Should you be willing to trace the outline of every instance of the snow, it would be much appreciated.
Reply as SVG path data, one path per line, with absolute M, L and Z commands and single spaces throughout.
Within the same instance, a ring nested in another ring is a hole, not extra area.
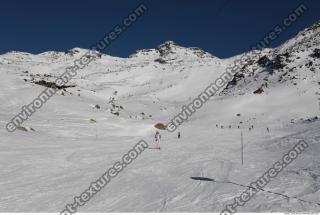
M 246 73 L 244 79 L 224 93 L 211 99 L 186 122 L 178 128 L 183 138 L 177 139 L 177 133 L 162 132 L 161 150 L 147 149 L 106 187 L 83 207 L 79 208 L 79 212 L 219 212 L 243 191 L 244 187 L 223 183 L 229 181 L 247 186 L 259 177 L 295 145 L 301 138 L 309 144 L 309 148 L 267 185 L 264 189 L 293 197 L 289 198 L 261 191 L 238 212 L 319 212 L 320 167 L 320 143 L 314 139 L 319 136 L 320 120 L 309 120 L 319 115 L 319 59 L 313 59 L 308 55 L 320 44 L 316 42 L 304 54 L 299 53 L 300 60 L 291 58 L 288 68 L 296 67 L 294 80 L 286 79 L 282 82 L 277 81 L 285 71 L 277 71 L 273 74 L 256 75 L 264 69 L 257 66 L 253 77 Z M 104 55 L 79 72 L 71 82 L 77 87 L 67 89 L 63 96 L 60 91 L 29 119 L 23 124 L 36 130 L 26 132 L 18 130 L 11 134 L 4 129 L 0 129 L 0 194 L 0 212 L 59 212 L 78 195 L 118 160 L 142 138 L 153 146 L 154 124 L 161 122 L 166 123 L 196 96 L 224 72 L 225 68 L 240 56 L 228 59 L 219 59 L 207 53 L 198 57 L 193 48 L 184 48 L 172 42 L 168 42 L 159 47 L 166 46 L 170 51 L 162 57 L 157 47 L 144 52 L 140 51 L 128 58 L 120 58 Z M 3 128 L 10 119 L 21 111 L 21 107 L 32 101 L 45 87 L 31 83 L 34 79 L 53 81 L 86 50 L 75 47 L 76 53 L 48 52 L 36 55 L 18 52 L 12 52 L 0 56 L 0 123 Z M 119 116 L 110 114 L 109 97 L 114 97 L 117 105 L 123 106 Z M 240 149 L 240 132 L 244 133 L 244 164 L 241 166 Z M 252 94 L 263 82 L 268 76 L 268 86 L 262 94 Z M 269 49 L 262 52 L 272 57 L 278 53 L 279 49 Z M 207 177 L 220 182 L 193 180 L 189 177 Z M 311 71 L 304 65 L 310 60 L 314 62 L 315 71 Z M 165 63 L 155 62 L 160 57 L 164 59 Z M 303 202 L 294 198 L 295 196 L 309 202 Z M 281 54 L 287 49 L 282 45 Z M 293 38 L 289 44 L 301 37 Z M 94 119 L 97 123 L 90 123 L 90 119 Z M 296 48 L 305 47 L 299 43 Z M 253 124 L 254 130 L 247 130 Z M 101 108 L 93 108 L 97 103 Z

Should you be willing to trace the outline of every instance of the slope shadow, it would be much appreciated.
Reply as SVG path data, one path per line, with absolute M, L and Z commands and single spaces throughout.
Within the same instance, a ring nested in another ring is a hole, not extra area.
M 210 178 L 204 177 L 190 177 L 190 179 L 204 181 L 215 181 L 215 180 Z

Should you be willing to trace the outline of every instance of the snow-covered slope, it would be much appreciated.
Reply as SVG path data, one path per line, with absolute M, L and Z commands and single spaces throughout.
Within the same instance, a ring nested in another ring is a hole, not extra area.
M 222 93 L 212 98 L 186 122 L 178 128 L 182 136 L 179 140 L 176 133 L 162 132 L 162 150 L 147 150 L 95 197 L 78 211 L 83 212 L 152 212 L 156 211 L 177 212 L 218 212 L 245 188 L 231 184 L 227 181 L 245 185 L 255 180 L 302 138 L 309 143 L 309 148 L 265 188 L 291 197 L 289 198 L 262 191 L 239 210 L 249 212 L 288 212 L 319 211 L 320 168 L 320 143 L 314 139 L 319 135 L 320 121 L 315 117 L 319 116 L 320 73 L 318 49 L 320 48 L 319 22 L 276 49 L 264 49 L 259 60 L 248 63 Z M 68 84 L 75 86 L 61 90 L 23 124 L 36 130 L 27 132 L 19 130 L 9 134 L 5 129 L 0 130 L 0 212 L 58 212 L 84 190 L 126 152 L 142 138 L 153 145 L 154 123 L 167 122 L 185 105 L 219 77 L 236 57 L 228 59 L 220 59 L 198 48 L 184 48 L 169 40 L 157 48 L 137 51 L 127 59 L 103 55 L 80 71 Z M 19 52 L 11 52 L 0 56 L 0 124 L 4 128 L 7 122 L 20 111 L 22 106 L 29 104 L 45 87 L 34 83 L 42 80 L 53 82 L 63 71 L 88 50 L 75 48 L 66 53 L 60 52 L 47 52 L 36 55 Z M 244 133 L 244 165 L 240 164 L 240 132 Z M 208 177 L 225 183 L 193 180 L 189 177 Z M 258 89 L 260 93 L 252 93 Z

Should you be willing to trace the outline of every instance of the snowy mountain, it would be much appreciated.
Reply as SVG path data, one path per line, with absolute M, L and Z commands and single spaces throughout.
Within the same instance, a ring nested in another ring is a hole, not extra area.
M 299 81 L 303 80 L 312 82 L 312 84 L 317 84 L 317 78 L 319 73 L 319 69 L 320 61 L 319 63 L 320 49 L 320 22 L 318 22 L 301 32 L 295 37 L 286 42 L 278 48 L 272 49 L 266 49 L 261 52 L 261 57 L 256 61 L 248 61 L 239 72 L 235 75 L 235 79 L 233 81 L 228 87 L 228 89 L 235 88 L 243 93 L 252 85 L 259 85 L 267 91 L 270 85 L 274 86 L 280 83 L 279 85 L 285 85 L 282 83 L 297 85 Z M 227 88 L 225 92 L 230 92 Z
M 213 97 L 177 129 L 181 132 L 181 139 L 177 139 L 177 133 L 162 132 L 161 150 L 147 150 L 97 195 L 78 211 L 87 212 L 219 212 L 245 189 L 234 184 L 248 185 L 267 170 L 300 140 L 304 140 L 309 144 L 309 148 L 275 178 L 260 192 L 241 208 L 238 212 L 319 212 L 320 176 L 319 108 L 320 90 L 320 21 L 277 48 L 262 50 L 258 60 L 249 60 L 220 94 Z M 0 129 L 0 176 L 0 212 L 60 212 L 66 204 L 85 189 L 142 138 L 153 146 L 154 126 L 158 122 L 166 123 L 203 90 L 218 78 L 241 55 L 226 59 L 220 59 L 198 48 L 185 48 L 169 40 L 153 49 L 142 49 L 125 59 L 102 54 L 82 70 L 62 89 L 22 125 L 27 129 L 19 129 L 12 133 Z M 46 87 L 51 87 L 58 76 L 89 50 L 75 48 L 65 53 L 52 51 L 36 54 L 13 51 L 0 56 L 0 122 L 3 127 Z M 240 136 L 242 131 L 244 139 L 244 162 L 242 166 L 240 155 Z M 197 181 L 189 177 L 205 177 L 215 181 Z

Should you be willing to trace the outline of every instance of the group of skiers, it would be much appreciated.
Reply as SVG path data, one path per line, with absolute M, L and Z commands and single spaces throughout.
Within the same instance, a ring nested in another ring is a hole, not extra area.
M 155 143 L 156 147 L 156 149 L 161 149 L 160 145 L 161 139 L 161 135 L 159 131 L 156 131 L 154 138 Z M 181 137 L 181 133 L 179 131 L 177 135 L 178 139 L 182 138 Z M 249 127 L 249 131 L 251 131 L 254 127 L 253 125 Z M 269 128 L 267 128 L 267 132 L 269 133 L 270 132 Z M 218 126 L 216 123 L 216 127 L 218 128 Z M 231 128 L 231 125 L 229 125 L 229 128 Z M 222 129 L 225 127 L 221 126 Z M 240 128 L 240 126 L 237 127 Z
M 252 124 L 249 128 L 249 131 L 251 131 L 254 127 Z M 233 127 L 230 125 L 227 127 L 230 129 Z M 239 124 L 237 127 L 239 130 L 241 128 Z M 219 128 L 219 125 L 217 124 L 216 123 L 216 127 Z M 225 127 L 222 125 L 220 127 L 222 129 Z
M 160 145 L 161 139 L 161 135 L 159 131 L 156 131 L 154 138 L 156 147 L 156 149 L 161 149 Z M 178 133 L 178 139 L 182 138 L 181 137 L 181 133 L 179 131 Z
M 250 131 L 254 129 L 254 126 L 252 125 L 247 129 Z M 267 131 L 269 134 L 270 130 L 267 126 Z M 216 123 L 216 127 L 219 128 L 219 125 L 217 124 Z M 220 127 L 222 129 L 225 127 L 222 125 Z M 230 124 L 229 127 L 230 130 L 232 128 Z M 240 129 L 240 127 L 238 124 L 237 128 Z

